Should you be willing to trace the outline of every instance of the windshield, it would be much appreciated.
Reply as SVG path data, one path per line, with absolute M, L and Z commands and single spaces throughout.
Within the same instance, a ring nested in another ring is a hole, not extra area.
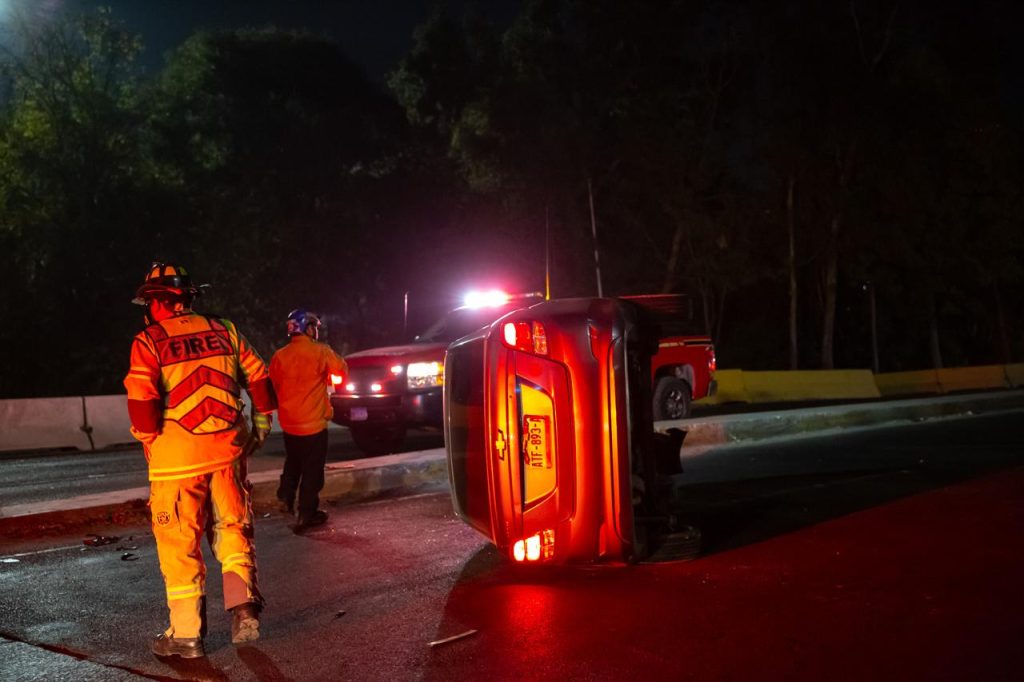
M 448 313 L 415 338 L 416 342 L 451 342 L 490 324 L 505 314 L 519 307 L 515 305 L 507 305 L 496 307 L 470 308 L 459 308 Z

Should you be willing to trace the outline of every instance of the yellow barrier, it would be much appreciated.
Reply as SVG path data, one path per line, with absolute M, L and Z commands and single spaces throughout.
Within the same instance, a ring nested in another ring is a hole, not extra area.
M 964 367 L 940 369 L 937 372 L 942 391 L 946 393 L 956 391 L 1002 388 L 1008 387 L 1005 365 L 990 365 L 986 366 Z
M 819 370 L 773 371 L 720 370 L 715 373 L 718 388 L 715 396 L 695 401 L 696 405 L 716 405 L 733 402 L 778 402 L 806 400 L 865 399 L 905 395 L 940 394 L 958 391 L 1024 387 L 1024 363 L 1007 365 L 997 365 L 884 373 L 875 375 L 868 370 Z
M 1012 388 L 1016 388 L 1024 386 L 1024 363 L 1014 364 L 1006 365 L 1005 368 L 1008 385 Z
M 871 371 L 865 370 L 828 370 L 743 372 L 743 380 L 747 394 L 751 402 L 770 402 L 798 400 L 845 399 L 862 399 L 879 398 L 880 394 Z
M 743 370 L 720 370 L 715 372 L 714 377 L 717 383 L 717 390 L 715 395 L 694 402 L 699 405 L 715 405 L 733 402 L 750 402 L 743 381 Z
M 875 374 L 875 381 L 881 395 L 887 396 L 923 394 L 937 394 L 943 392 L 936 370 L 923 370 L 919 371 L 910 371 Z

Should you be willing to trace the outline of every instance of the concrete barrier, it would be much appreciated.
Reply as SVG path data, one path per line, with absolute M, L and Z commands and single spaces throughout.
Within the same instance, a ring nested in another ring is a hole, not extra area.
M 942 392 L 971 391 L 1009 387 L 1007 380 L 1005 365 L 990 365 L 988 366 L 981 366 L 938 369 L 937 373 Z
M 83 429 L 83 398 L 76 397 L 0 400 L 0 451 L 13 450 L 72 448 L 87 450 L 92 448 L 89 436 Z
M 695 401 L 695 405 L 715 405 L 736 402 L 750 402 L 743 380 L 743 370 L 717 370 L 714 377 L 717 384 L 717 389 L 715 395 Z
M 0 451 L 73 448 L 85 451 L 105 448 L 116 445 L 135 442 L 129 431 L 130 422 L 127 410 L 127 395 L 123 395 L 0 400 Z M 248 393 L 243 393 L 245 415 L 249 414 Z M 271 432 L 281 433 L 280 425 L 275 418 Z M 339 430 L 344 428 L 330 422 L 328 429 Z
M 909 395 L 938 394 L 943 392 L 936 369 L 887 373 L 882 373 L 875 375 L 875 381 L 881 395 L 885 397 L 892 396 Z
M 880 398 L 880 394 L 870 370 L 809 370 L 807 371 L 781 371 L 743 372 L 743 384 L 751 402 L 775 402 L 807 400 L 860 399 Z
M 105 396 L 92 396 L 84 398 L 84 421 L 90 430 L 93 445 L 97 450 L 115 445 L 136 442 L 130 432 L 130 421 L 127 409 L 127 395 L 107 395 Z
M 1012 388 L 1024 387 L 1024 363 L 1014 364 L 1006 365 L 1005 368 L 1008 385 Z
M 882 397 L 921 395 L 1024 386 L 1024 363 L 1016 364 L 873 374 L 868 370 L 745 371 L 741 370 L 719 370 L 715 376 L 718 386 L 717 395 L 695 402 L 699 405 L 714 405 L 734 402 L 755 403 L 812 400 L 872 399 Z M 91 450 L 131 441 L 125 395 L 8 400 L 0 400 L 0 451 L 67 448 Z M 279 421 L 274 418 L 273 432 L 281 433 Z M 248 415 L 248 395 L 243 392 L 243 400 Z M 343 428 L 330 422 L 328 428 L 335 430 Z

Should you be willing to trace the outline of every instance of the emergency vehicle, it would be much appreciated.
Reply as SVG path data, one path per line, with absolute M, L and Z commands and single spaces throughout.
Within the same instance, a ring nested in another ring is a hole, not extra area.
M 368 349 L 345 356 L 350 374 L 345 383 L 336 387 L 331 399 L 334 412 L 333 422 L 348 427 L 357 448 L 370 455 L 392 452 L 402 443 L 409 428 L 440 428 L 442 424 L 442 398 L 445 352 L 451 342 L 488 325 L 508 312 L 544 300 L 540 293 L 512 295 L 497 291 L 468 293 L 464 305 L 447 313 L 408 344 Z
M 357 448 L 370 455 L 392 452 L 401 445 L 409 428 L 441 428 L 445 354 L 449 344 L 488 325 L 509 312 L 537 304 L 545 300 L 541 293 L 513 295 L 498 291 L 469 293 L 464 305 L 447 313 L 408 344 L 368 349 L 345 356 L 350 373 L 345 383 L 336 387 L 332 396 L 333 422 L 348 427 Z M 675 295 L 624 296 L 655 314 L 662 337 L 651 363 L 654 420 L 682 419 L 690 415 L 691 401 L 715 394 L 715 354 L 711 338 L 692 329 L 693 314 L 687 298 Z

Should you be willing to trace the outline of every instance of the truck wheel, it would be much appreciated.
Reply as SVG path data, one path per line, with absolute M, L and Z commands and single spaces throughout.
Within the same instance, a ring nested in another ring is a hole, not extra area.
M 654 395 L 653 415 L 655 421 L 684 419 L 690 415 L 691 387 L 686 381 L 672 376 L 659 378 L 655 388 Z
M 404 426 L 400 425 L 370 426 L 362 425 L 360 426 L 350 426 L 350 433 L 355 444 L 360 450 L 369 455 L 380 455 L 394 452 L 404 441 L 406 430 Z

